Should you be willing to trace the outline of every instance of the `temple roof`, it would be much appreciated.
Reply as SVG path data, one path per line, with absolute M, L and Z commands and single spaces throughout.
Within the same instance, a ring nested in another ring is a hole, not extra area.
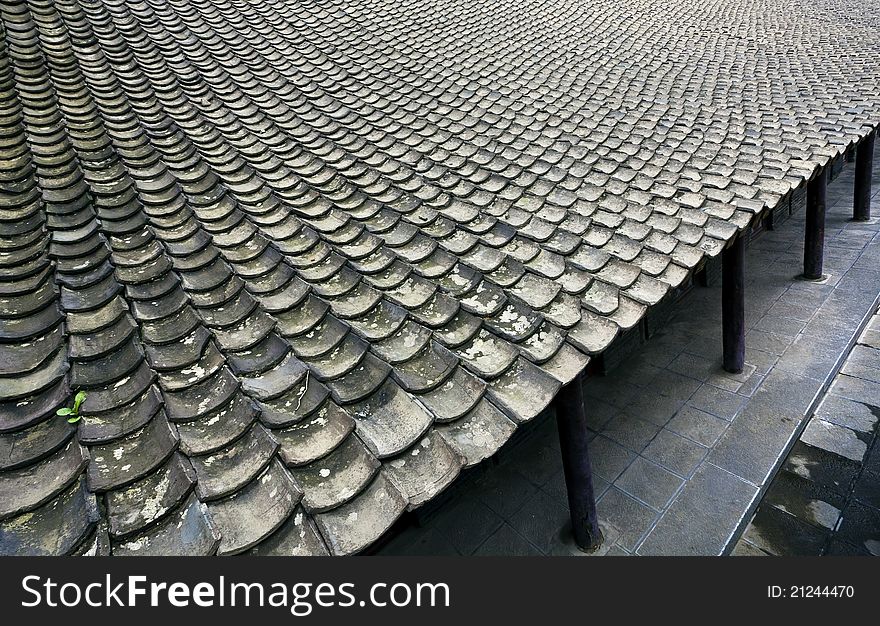
M 702 265 L 880 122 L 880 14 L 869 4 L 841 0 L 750 2 L 523 0 L 483 3 L 460 0 L 31 0 L 0 4 L 0 554 L 352 554 L 368 548 L 404 513 L 431 500 L 467 468 L 493 455 L 518 428 L 545 410 L 559 390 Z M 75 424 L 55 414 L 80 392 L 87 394 Z

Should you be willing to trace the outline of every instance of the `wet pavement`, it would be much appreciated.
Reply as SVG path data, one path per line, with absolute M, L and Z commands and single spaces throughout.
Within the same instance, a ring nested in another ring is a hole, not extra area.
M 756 513 L 734 550 L 733 555 L 880 555 L 880 397 L 880 314 L 874 316 L 853 350 L 779 472 L 773 480 Z

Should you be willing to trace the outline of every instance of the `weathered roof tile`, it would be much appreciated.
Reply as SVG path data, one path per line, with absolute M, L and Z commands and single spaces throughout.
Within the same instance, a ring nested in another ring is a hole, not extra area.
M 243 488 L 225 499 L 214 502 L 209 505 L 210 516 L 221 537 L 218 554 L 235 554 L 243 552 L 255 546 L 272 533 L 286 521 L 302 498 L 302 493 L 293 482 L 289 474 L 277 461 L 273 461 L 265 470 Z
M 880 122 L 875 82 L 876 20 L 837 22 L 812 23 L 801 10 L 772 17 L 786 28 L 755 34 L 766 8 L 741 3 L 720 17 L 687 9 L 672 26 L 657 10 L 633 20 L 620 0 L 602 0 L 601 7 L 575 2 L 489 5 L 457 14 L 448 2 L 341 0 L 319 3 L 243 3 L 236 0 L 154 0 L 136 5 L 119 0 L 29 0 L 0 7 L 0 108 L 3 112 L 0 202 L 0 552 L 28 554 L 348 554 L 365 550 L 403 513 L 435 497 L 466 467 L 492 455 L 598 355 L 765 211 L 773 208 Z M 773 43 L 752 56 L 748 79 L 715 70 L 741 53 L 742 38 L 717 39 L 712 46 L 691 44 L 719 23 Z M 76 426 L 53 414 L 81 390 L 88 394 Z M 599 56 L 583 30 L 605 30 L 621 45 Z M 821 73 L 801 55 L 805 41 L 826 62 Z M 660 58 L 656 71 L 640 73 L 633 59 Z M 552 50 L 535 33 L 535 23 L 553 38 Z

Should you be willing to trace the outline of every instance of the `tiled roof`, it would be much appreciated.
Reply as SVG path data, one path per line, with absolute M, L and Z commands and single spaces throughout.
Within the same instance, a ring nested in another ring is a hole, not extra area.
M 427 502 L 467 467 L 493 454 L 522 423 L 534 418 L 585 365 L 734 235 L 879 122 L 880 15 L 871 2 L 780 0 L 768 3 L 674 0 L 502 0 L 484 3 L 455 0 L 29 0 L 1 4 L 0 69 L 0 553 L 229 554 L 348 554 L 369 546 L 405 511 Z M 83 419 L 73 426 L 54 412 L 84 390 Z

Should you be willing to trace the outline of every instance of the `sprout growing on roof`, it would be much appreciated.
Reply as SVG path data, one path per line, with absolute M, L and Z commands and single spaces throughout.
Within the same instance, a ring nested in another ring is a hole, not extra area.
M 59 416 L 66 416 L 68 423 L 75 424 L 83 417 L 80 414 L 80 408 L 87 396 L 86 392 L 80 391 L 74 396 L 74 402 L 72 407 L 64 407 L 60 408 L 55 412 Z

